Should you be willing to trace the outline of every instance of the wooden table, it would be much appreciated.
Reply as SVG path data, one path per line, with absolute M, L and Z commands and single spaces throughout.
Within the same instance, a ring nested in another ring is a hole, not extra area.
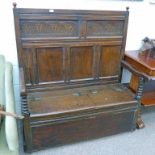
M 144 73 L 150 76 L 155 79 L 155 51 L 153 51 L 147 50 L 142 52 L 138 51 L 126 51 L 125 56 L 125 61 L 129 63 L 131 65 L 136 69 L 139 71 Z M 150 106 L 155 105 L 155 80 L 152 80 L 148 82 L 144 85 L 144 91 L 142 96 L 141 103 L 145 106 Z M 137 88 L 138 79 L 137 76 L 132 74 L 130 82 L 130 87 L 134 92 Z

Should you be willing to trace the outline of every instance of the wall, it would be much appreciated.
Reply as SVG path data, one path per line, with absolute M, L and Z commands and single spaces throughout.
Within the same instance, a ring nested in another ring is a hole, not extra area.
M 141 2 L 129 2 L 125 1 L 123 2 L 115 0 L 116 1 L 108 0 L 75 0 L 77 1 L 71 0 L 36 0 L 16 0 L 17 3 L 17 7 L 39 8 L 62 9 L 84 9 L 113 10 L 125 10 L 126 6 L 130 6 L 130 13 L 128 31 L 127 39 L 126 50 L 139 49 L 139 48 L 141 44 L 141 40 L 146 36 L 150 37 L 151 38 L 155 38 L 155 29 L 154 31 L 155 25 L 154 17 L 155 13 L 155 4 L 151 4 L 150 5 L 149 0 L 145 0 Z M 18 65 L 16 48 L 14 28 L 14 25 L 12 9 L 13 8 L 12 4 L 13 0 L 3 0 L 3 2 L 1 2 L 0 9 L 0 17 L 1 21 L 0 28 L 0 54 L 4 54 L 5 55 L 7 60 L 12 62 L 14 67 L 14 85 L 16 100 L 18 108 L 18 111 L 20 111 L 20 104 L 18 104 L 20 100 L 19 97 L 19 84 Z M 123 82 L 128 81 L 130 76 L 129 77 L 129 73 L 125 71 L 123 75 Z

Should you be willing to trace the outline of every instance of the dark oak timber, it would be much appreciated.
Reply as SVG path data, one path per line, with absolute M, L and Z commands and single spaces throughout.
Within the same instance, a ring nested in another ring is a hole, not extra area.
M 136 50 L 138 51 L 126 51 L 125 60 L 127 62 L 137 70 L 141 72 L 143 72 L 143 74 L 145 74 L 149 77 L 153 79 L 154 79 L 155 73 L 155 60 L 152 56 L 150 52 L 150 50 L 146 50 L 142 52 L 142 51 L 138 50 L 140 51 Z M 142 104 L 147 107 L 147 106 L 151 106 L 155 105 L 155 81 L 153 80 L 146 83 L 145 82 L 144 88 L 144 92 L 141 101 Z M 137 88 L 138 82 L 137 78 L 138 79 L 137 75 L 133 74 L 132 73 L 132 77 L 130 83 L 130 88 L 135 92 Z M 151 52 L 154 53 L 154 51 Z
M 25 151 L 30 152 L 40 150 L 47 147 L 60 145 L 114 134 L 132 130 L 136 127 L 138 103 L 131 91 L 120 83 L 120 78 L 122 74 L 121 61 L 123 59 L 125 46 L 129 11 L 109 11 L 77 10 L 57 10 L 16 8 L 16 5 L 13 9 L 14 13 L 18 56 L 19 60 L 21 87 L 22 111 L 25 116 L 24 123 Z

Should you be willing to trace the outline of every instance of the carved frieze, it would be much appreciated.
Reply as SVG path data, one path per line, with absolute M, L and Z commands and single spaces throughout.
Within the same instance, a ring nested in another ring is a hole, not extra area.
M 61 21 L 57 22 L 57 21 L 44 22 L 38 21 L 40 22 L 27 22 L 23 21 L 21 24 L 21 27 L 22 37 L 33 37 L 38 36 L 36 37 L 42 36 L 42 37 L 46 36 L 51 37 L 49 36 L 60 37 L 71 37 L 78 36 L 78 22 L 76 21 Z
M 124 25 L 122 24 L 124 24 L 123 21 L 116 21 L 118 22 L 114 21 L 88 21 L 87 24 L 87 36 L 106 36 L 104 35 L 109 36 L 121 36 L 123 31 L 122 30 Z

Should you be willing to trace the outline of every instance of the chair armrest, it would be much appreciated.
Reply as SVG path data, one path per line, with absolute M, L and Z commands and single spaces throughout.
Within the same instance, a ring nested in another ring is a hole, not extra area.
M 19 68 L 20 84 L 20 93 L 21 95 L 25 95 L 26 93 L 25 79 L 24 76 L 24 71 L 22 67 Z
M 147 75 L 147 74 L 140 72 L 135 69 L 128 63 L 123 60 L 121 62 L 122 67 L 126 68 L 127 69 L 132 73 L 136 75 L 138 78 L 138 85 L 135 98 L 139 101 L 140 101 L 142 96 L 144 84 L 146 80 L 147 81 L 152 80 L 152 77 Z
M 123 60 L 121 60 L 121 63 L 122 67 L 126 68 L 128 70 L 132 73 L 139 77 L 145 78 L 144 79 L 149 81 L 150 80 L 152 79 L 150 75 L 149 77 L 147 74 L 140 72 L 133 68 L 130 64 Z

